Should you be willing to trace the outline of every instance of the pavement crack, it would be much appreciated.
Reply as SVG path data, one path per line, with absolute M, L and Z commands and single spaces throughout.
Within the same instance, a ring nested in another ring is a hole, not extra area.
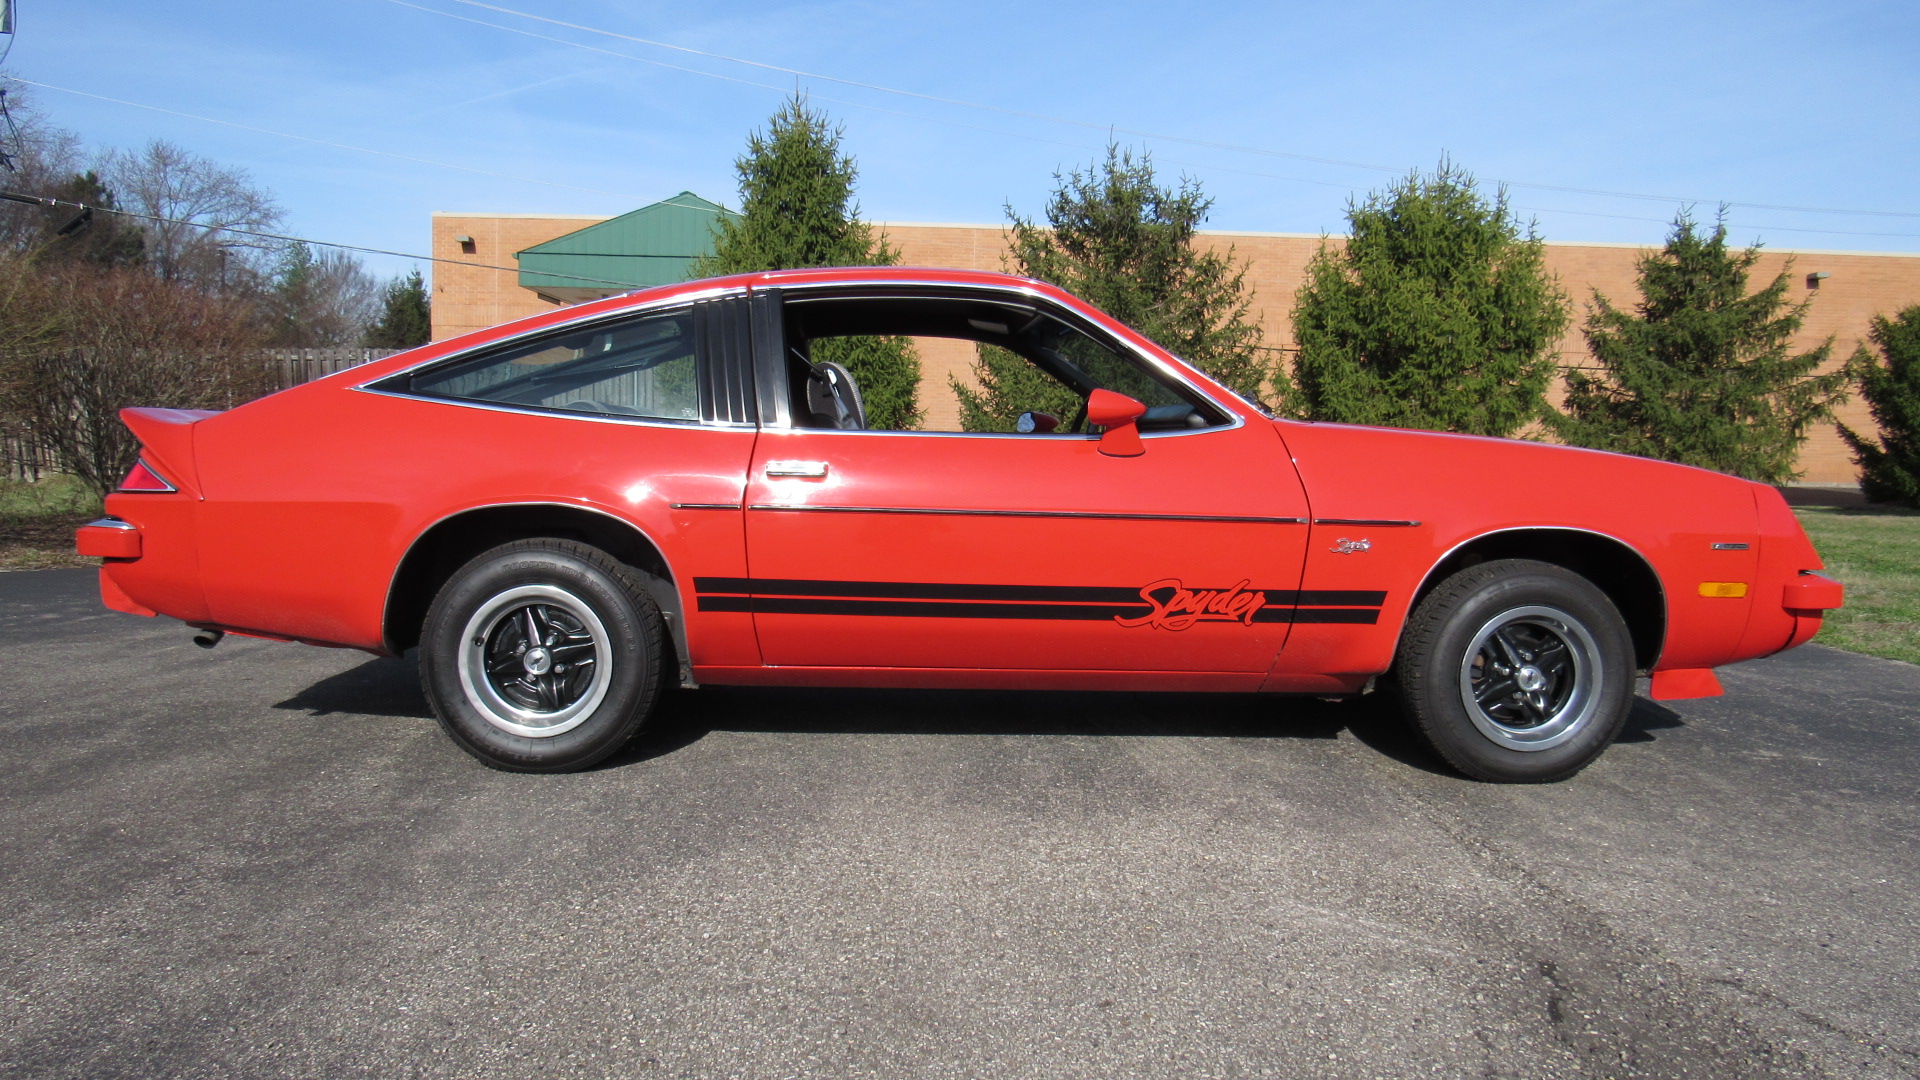
M 1793 1015 L 1810 1026 L 1827 1034 L 1841 1037 L 1855 1044 L 1898 1055 L 1911 1063 L 1920 1064 L 1920 1050 L 1894 1044 L 1883 1037 L 1841 1026 L 1821 1015 L 1794 1005 L 1763 987 L 1751 986 L 1743 979 L 1720 977 L 1704 979 L 1705 984 L 1727 988 L 1747 997 Z M 1908 1075 L 1920 1075 L 1910 1070 Z
M 1538 1017 L 1536 1034 L 1567 1049 L 1582 1076 L 1596 1077 L 1646 1076 L 1674 1080 L 1702 1078 L 1809 1076 L 1815 1072 L 1799 1048 L 1767 1037 L 1651 941 L 1619 932 L 1606 916 L 1550 881 L 1485 836 L 1455 805 L 1413 789 L 1408 795 L 1426 810 L 1426 820 L 1460 850 L 1508 899 L 1509 903 L 1472 912 L 1473 933 L 1485 943 L 1486 953 L 1515 965 L 1512 987 L 1516 1009 Z

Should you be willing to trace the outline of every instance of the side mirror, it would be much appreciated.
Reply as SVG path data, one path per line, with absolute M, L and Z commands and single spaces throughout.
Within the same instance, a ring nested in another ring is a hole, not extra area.
M 1104 429 L 1098 448 L 1103 455 L 1124 457 L 1139 456 L 1144 453 L 1144 446 L 1137 431 L 1137 422 L 1148 410 L 1144 404 L 1130 397 L 1103 389 L 1094 389 L 1087 400 L 1087 421 Z

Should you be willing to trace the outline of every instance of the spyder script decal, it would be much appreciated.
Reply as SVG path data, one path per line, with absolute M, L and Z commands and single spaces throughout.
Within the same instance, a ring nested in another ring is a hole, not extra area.
M 1244 578 L 1230 588 L 1189 590 L 1179 578 L 1165 578 L 1139 589 L 1138 596 L 1151 607 L 1145 615 L 1133 618 L 1115 616 L 1115 622 L 1124 627 L 1148 627 L 1173 631 L 1183 631 L 1200 622 L 1221 621 L 1252 625 L 1256 615 L 1267 603 L 1265 590 L 1247 590 L 1251 579 Z

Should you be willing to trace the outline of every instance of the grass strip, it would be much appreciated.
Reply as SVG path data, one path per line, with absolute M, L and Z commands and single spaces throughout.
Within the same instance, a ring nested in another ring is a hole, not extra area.
M 76 555 L 74 533 L 78 527 L 100 516 L 101 506 L 91 491 L 70 477 L 53 476 L 36 483 L 0 481 L 0 569 L 13 570 L 97 565 L 99 560 Z
M 1920 665 L 1920 513 L 1878 507 L 1866 510 L 1806 506 L 1795 511 L 1827 565 L 1828 573 L 1846 585 L 1846 607 L 1828 614 L 1816 642 L 1851 651 Z

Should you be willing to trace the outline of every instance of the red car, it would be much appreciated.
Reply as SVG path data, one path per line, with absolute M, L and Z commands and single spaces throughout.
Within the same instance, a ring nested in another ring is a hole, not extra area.
M 779 272 L 685 283 L 558 310 L 384 359 L 220 413 L 127 409 L 142 457 L 78 547 L 103 559 L 101 590 L 109 607 L 230 633 L 396 654 L 417 646 L 425 691 L 446 732 L 488 765 L 527 772 L 585 768 L 626 742 L 670 684 L 1176 690 L 1352 695 L 1389 675 L 1414 725 L 1463 773 L 1494 781 L 1547 781 L 1575 774 L 1614 740 L 1644 671 L 1656 699 L 1718 694 L 1712 668 L 1807 641 L 1842 595 L 1776 490 L 1737 478 L 1659 462 L 1534 443 L 1273 419 L 1101 312 L 1045 283 L 974 271 L 862 268 Z M 924 348 L 997 347 L 1029 364 L 1000 390 L 1074 405 L 1023 414 L 1004 431 L 870 431 L 854 377 L 833 360 L 873 336 L 916 338 Z

